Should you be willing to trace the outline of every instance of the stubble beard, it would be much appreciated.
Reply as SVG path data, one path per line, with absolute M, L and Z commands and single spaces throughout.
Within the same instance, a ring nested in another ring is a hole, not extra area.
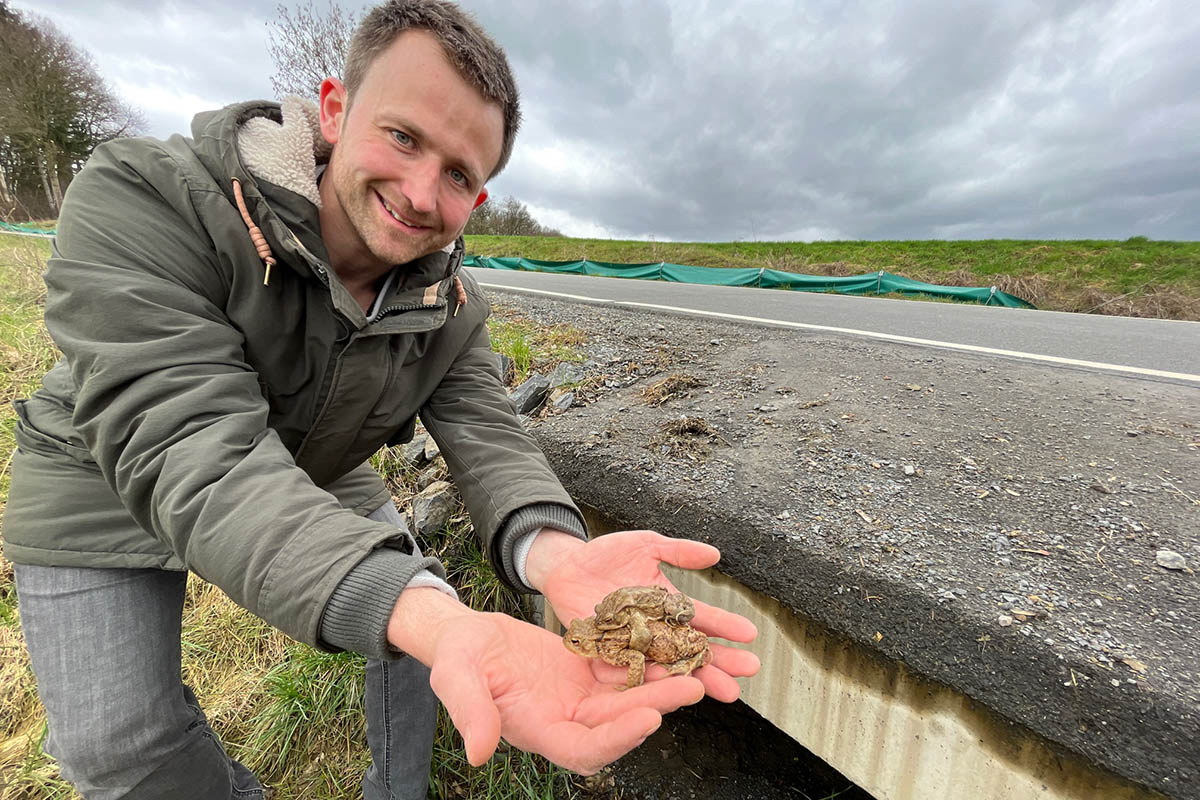
M 408 236 L 383 217 L 388 214 L 380 202 L 380 195 L 371 184 L 359 184 L 353 174 L 344 174 L 336 168 L 331 176 L 334 180 L 334 192 L 348 226 L 368 253 L 382 266 L 394 266 L 408 263 L 428 254 L 438 251 L 457 238 L 457 233 L 451 235 L 442 230 L 440 218 L 433 220 L 434 224 L 420 235 Z

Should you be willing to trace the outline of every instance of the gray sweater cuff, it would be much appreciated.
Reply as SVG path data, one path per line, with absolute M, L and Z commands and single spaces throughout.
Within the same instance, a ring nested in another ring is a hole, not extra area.
M 499 566 L 506 583 L 518 591 L 531 594 L 538 592 L 523 581 L 517 571 L 514 556 L 514 546 L 521 537 L 544 527 L 550 527 L 573 535 L 585 541 L 588 537 L 584 520 L 570 507 L 553 503 L 539 503 L 523 507 L 509 516 L 497 535 L 496 551 L 499 555 Z
M 396 660 L 404 655 L 392 647 L 387 642 L 387 625 L 400 594 L 413 578 L 426 571 L 443 580 L 447 574 L 437 559 L 408 555 L 401 551 L 385 547 L 373 551 L 346 575 L 335 589 L 325 607 L 319 630 L 319 642 L 332 649 L 357 652 L 380 660 Z

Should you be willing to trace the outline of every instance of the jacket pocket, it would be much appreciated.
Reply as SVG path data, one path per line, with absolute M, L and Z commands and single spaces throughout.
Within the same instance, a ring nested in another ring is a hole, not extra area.
M 90 452 L 79 439 L 75 443 L 67 437 L 73 437 L 74 430 L 59 430 L 63 425 L 54 426 L 54 420 L 48 420 L 40 426 L 34 424 L 28 409 L 26 400 L 14 400 L 13 406 L 18 416 L 18 420 L 15 429 L 15 437 L 19 447 L 26 450 L 43 453 L 49 448 L 51 452 L 65 453 L 78 462 L 92 466 L 96 463 Z

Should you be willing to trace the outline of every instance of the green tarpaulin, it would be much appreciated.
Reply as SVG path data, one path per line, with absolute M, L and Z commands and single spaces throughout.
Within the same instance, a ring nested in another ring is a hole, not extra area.
M 955 300 L 1008 307 L 1035 308 L 1030 302 L 990 287 L 952 287 L 925 283 L 882 271 L 857 276 L 841 277 L 805 275 L 776 270 L 747 268 L 710 268 L 667 263 L 625 264 L 589 261 L 558 262 L 518 258 L 467 256 L 463 264 L 469 267 L 670 281 L 698 284 L 766 288 L 850 294 L 877 294 L 898 293 L 951 298 Z

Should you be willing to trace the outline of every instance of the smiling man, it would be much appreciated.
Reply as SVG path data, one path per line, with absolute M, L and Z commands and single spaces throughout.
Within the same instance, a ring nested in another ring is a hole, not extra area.
M 503 580 L 518 591 L 543 593 L 563 620 L 587 616 L 598 599 L 620 585 L 666 583 L 658 564 L 709 567 L 720 555 L 707 545 L 634 530 L 589 541 L 581 515 L 521 425 L 501 383 L 486 331 L 487 299 L 462 269 L 464 224 L 511 153 L 519 119 L 516 87 L 502 51 L 455 5 L 429 0 L 387 3 L 368 14 L 354 37 L 344 79 L 323 82 L 319 109 L 292 97 L 279 105 L 254 101 L 197 116 L 191 138 L 120 140 L 99 149 L 68 190 L 48 271 L 47 326 L 64 354 L 35 395 L 18 403 L 17 453 L 4 527 L 5 553 L 15 566 L 22 625 L 50 727 L 45 747 L 85 798 L 261 798 L 265 790 L 250 770 L 228 757 L 180 674 L 181 613 L 188 570 L 219 586 L 236 602 L 296 639 L 329 651 L 365 653 L 367 740 L 374 761 L 363 779 L 364 798 L 425 798 L 437 698 L 444 703 L 474 764 L 486 762 L 501 738 L 572 769 L 591 773 L 643 741 L 667 713 L 705 694 L 731 701 L 758 663 L 749 652 L 713 645 L 713 662 L 690 677 L 662 678 L 618 695 L 621 674 L 577 659 L 551 633 L 505 616 L 475 612 L 459 603 L 438 562 L 424 556 L 367 460 L 380 446 L 411 439 L 417 415 L 439 443 L 486 552 Z M 741 617 L 698 603 L 694 624 L 712 636 L 749 642 L 754 627 Z

